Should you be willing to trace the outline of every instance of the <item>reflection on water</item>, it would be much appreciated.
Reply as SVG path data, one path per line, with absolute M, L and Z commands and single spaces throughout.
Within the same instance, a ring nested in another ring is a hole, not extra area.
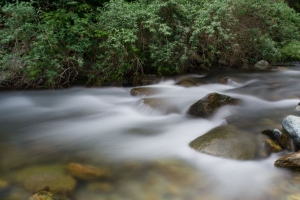
M 91 164 L 97 166 L 105 166 L 111 170 L 111 178 L 99 181 L 78 181 L 75 189 L 66 195 L 71 199 L 79 200 L 90 199 L 129 199 L 133 200 L 148 199 L 189 199 L 193 200 L 216 199 L 299 199 L 300 179 L 299 174 L 275 168 L 272 163 L 284 153 L 273 154 L 269 157 L 252 161 L 235 161 L 202 154 L 191 149 L 188 144 L 193 140 L 216 126 L 229 123 L 263 138 L 260 133 L 264 129 L 280 128 L 282 119 L 289 114 L 300 115 L 294 108 L 299 103 L 300 72 L 295 69 L 285 71 L 274 71 L 266 73 L 253 73 L 227 72 L 203 76 L 192 76 L 205 84 L 194 87 L 182 87 L 173 84 L 177 81 L 162 81 L 159 85 L 151 86 L 160 88 L 162 92 L 149 97 L 154 98 L 161 98 L 174 108 L 174 112 L 161 112 L 139 102 L 143 97 L 130 97 L 130 88 L 74 88 L 66 90 L 42 91 L 17 91 L 0 93 L 0 154 L 1 158 L 0 169 L 0 199 L 27 199 L 31 194 L 23 180 L 18 177 L 19 172 L 38 166 L 58 165 L 63 167 L 72 162 Z M 194 119 L 185 114 L 189 106 L 211 92 L 216 92 L 243 99 L 243 104 L 236 107 L 223 107 L 211 119 Z M 218 84 L 219 77 L 231 77 L 231 81 L 226 85 Z

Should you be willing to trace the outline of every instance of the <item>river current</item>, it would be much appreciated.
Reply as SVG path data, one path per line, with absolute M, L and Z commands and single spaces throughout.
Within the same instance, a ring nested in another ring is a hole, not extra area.
M 33 166 L 48 165 L 67 165 L 70 161 L 98 166 L 110 166 L 114 177 L 110 180 L 104 180 L 109 189 L 88 187 L 89 182 L 79 181 L 76 187 L 69 195 L 69 199 L 80 200 L 117 200 L 121 199 L 140 200 L 162 199 L 207 200 L 271 199 L 288 200 L 300 199 L 300 174 L 275 167 L 274 161 L 288 152 L 274 153 L 267 157 L 249 161 L 237 161 L 199 153 L 189 146 L 190 142 L 215 127 L 229 123 L 263 138 L 261 131 L 268 129 L 281 128 L 282 119 L 288 115 L 300 115 L 300 111 L 294 110 L 300 100 L 300 65 L 284 69 L 267 71 L 225 71 L 203 75 L 191 74 L 187 76 L 205 83 L 195 87 L 184 87 L 176 85 L 177 78 L 162 79 L 158 84 L 147 86 L 159 89 L 160 93 L 147 96 L 153 98 L 162 98 L 174 108 L 174 112 L 167 112 L 163 109 L 156 110 L 139 101 L 145 96 L 130 96 L 131 87 L 112 87 L 92 88 L 76 87 L 68 89 L 37 91 L 0 91 L 0 181 L 7 183 L 5 188 L 0 188 L 0 199 L 26 199 L 33 194 L 24 189 L 24 184 L 17 181 L 15 176 L 20 171 Z M 244 104 L 237 106 L 223 107 L 209 119 L 193 118 L 186 114 L 188 107 L 211 92 L 229 95 L 242 100 Z M 227 85 L 217 83 L 220 77 L 231 77 Z

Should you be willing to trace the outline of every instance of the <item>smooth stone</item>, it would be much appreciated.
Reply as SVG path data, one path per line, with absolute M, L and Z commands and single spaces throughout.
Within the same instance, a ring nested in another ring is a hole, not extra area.
M 285 117 L 283 121 L 282 122 L 282 126 L 284 130 L 293 141 L 294 143 L 297 148 L 300 148 L 300 117 L 295 116 L 291 115 L 290 115 L 286 117 Z
M 261 60 L 257 62 L 254 66 L 255 69 L 263 70 L 270 69 L 271 66 L 270 65 L 267 61 L 263 60 Z
M 287 168 L 295 170 L 300 170 L 300 151 L 293 153 L 280 158 L 279 159 L 275 161 L 274 165 L 277 167 L 283 168 Z
M 68 198 L 64 197 L 58 196 L 50 192 L 46 191 L 41 191 L 37 193 L 30 197 L 29 200 L 68 200 Z
M 72 177 L 68 175 L 50 174 L 36 174 L 38 175 L 34 175 L 27 178 L 24 185 L 27 190 L 31 192 L 37 192 L 42 190 L 46 190 L 55 193 L 63 194 L 67 194 L 71 192 L 75 189 L 76 184 L 76 180 Z
M 67 165 L 67 169 L 71 175 L 78 179 L 88 181 L 100 179 L 106 179 L 110 177 L 111 173 L 111 171 L 106 167 L 98 167 L 91 165 L 76 163 L 70 163 Z
M 255 138 L 252 134 L 241 131 L 230 125 L 224 125 L 226 126 L 221 126 L 213 129 L 207 133 L 197 138 L 190 143 L 191 147 L 200 152 L 220 157 L 239 160 L 253 160 L 256 155 L 258 146 Z
M 0 190 L 8 187 L 9 185 L 9 183 L 8 182 L 4 180 L 0 180 Z
M 54 164 L 52 165 L 39 165 L 27 167 L 15 172 L 13 177 L 15 181 L 19 182 L 17 183 L 22 183 L 28 178 L 31 176 L 35 175 L 44 174 L 53 174 L 64 175 L 65 173 L 65 166 L 63 165 L 58 164 Z
M 190 107 L 187 113 L 190 115 L 194 116 L 207 118 L 208 117 L 212 116 L 217 110 L 223 106 L 230 105 L 237 105 L 242 102 L 241 101 L 240 99 L 233 98 L 229 96 L 216 93 L 210 93 L 192 105 Z

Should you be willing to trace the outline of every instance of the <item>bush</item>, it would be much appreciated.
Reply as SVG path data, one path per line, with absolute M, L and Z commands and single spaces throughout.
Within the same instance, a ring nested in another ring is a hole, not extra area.
M 291 41 L 291 42 L 284 46 L 283 47 L 281 50 L 281 59 L 284 61 L 296 61 L 294 60 L 300 61 L 300 41 Z
M 280 59 L 298 59 L 297 49 L 300 38 L 300 16 L 282 0 L 270 0 L 259 2 L 255 0 L 212 0 L 208 1 L 200 0 L 142 0 L 131 2 L 126 2 L 122 0 L 112 0 L 97 9 L 91 5 L 94 1 L 81 1 L 49 0 L 51 6 L 36 6 L 44 1 L 11 3 L 1 7 L 0 22 L 0 39 L 0 84 L 21 87 L 58 87 L 71 84 L 78 74 L 89 77 L 89 82 L 93 84 L 100 84 L 104 82 L 118 81 L 145 73 L 153 73 L 161 75 L 171 75 L 187 72 L 202 65 L 209 67 L 224 65 L 231 67 L 247 67 L 259 60 L 263 59 L 274 62 Z

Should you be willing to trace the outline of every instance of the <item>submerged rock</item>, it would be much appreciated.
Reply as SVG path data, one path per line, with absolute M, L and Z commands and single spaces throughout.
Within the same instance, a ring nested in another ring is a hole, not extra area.
M 55 193 L 66 194 L 67 194 L 73 191 L 76 185 L 76 180 L 70 176 L 69 175 L 49 174 L 36 174 L 38 175 L 34 175 L 27 178 L 24 185 L 27 190 L 33 192 L 37 192 L 43 190 L 47 190 Z
M 200 117 L 209 117 L 213 115 L 220 107 L 228 105 L 237 105 L 242 102 L 241 101 L 240 99 L 233 98 L 229 96 L 216 93 L 210 93 L 200 100 L 195 103 L 191 106 L 190 107 L 187 113 L 190 115 Z
M 232 85 L 237 86 L 241 84 L 238 82 L 238 81 L 231 77 L 222 77 L 218 79 L 218 83 L 221 84 L 228 85 Z
M 282 126 L 284 130 L 292 140 L 295 146 L 295 148 L 300 149 L 300 117 L 289 115 L 282 121 Z
M 58 196 L 50 192 L 46 191 L 41 191 L 37 193 L 30 197 L 29 200 L 68 200 L 68 198 L 64 197 Z
M 90 181 L 90 180 L 104 179 L 109 177 L 111 173 L 109 169 L 107 168 L 101 167 L 103 168 L 90 165 L 83 164 L 77 163 L 69 163 L 67 167 L 68 170 L 74 177 L 79 179 L 82 180 Z
M 23 184 L 28 191 L 33 192 L 37 192 L 45 189 L 50 192 L 59 193 L 65 194 L 73 191 L 76 185 L 76 180 L 70 176 L 65 174 L 65 167 L 62 165 L 38 165 L 36 166 L 31 166 L 18 171 L 14 175 L 14 179 L 18 184 Z
M 190 143 L 191 147 L 200 152 L 220 157 L 239 160 L 251 160 L 255 158 L 257 150 L 257 145 L 255 137 L 251 134 L 241 131 L 230 125 L 218 127 L 213 129 L 207 133 L 197 138 Z
M 280 158 L 279 159 L 275 161 L 274 165 L 277 167 L 286 168 L 297 170 L 300 170 L 300 151 L 293 153 Z

